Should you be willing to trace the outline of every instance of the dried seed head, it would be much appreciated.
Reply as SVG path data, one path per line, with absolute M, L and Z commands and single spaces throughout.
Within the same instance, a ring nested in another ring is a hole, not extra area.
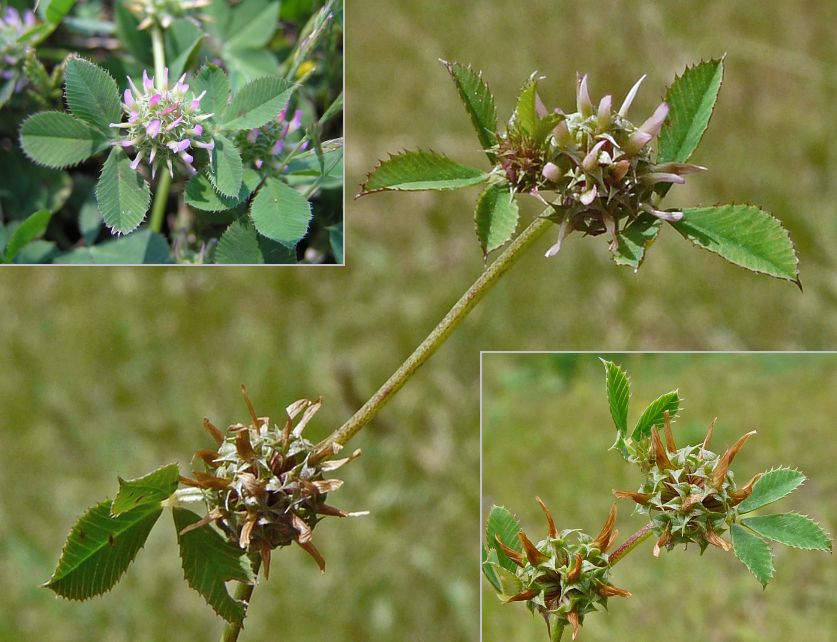
M 326 478 L 325 474 L 358 457 L 359 450 L 344 460 L 313 464 L 308 459 L 316 447 L 302 436 L 302 430 L 320 406 L 320 401 L 299 400 L 286 409 L 287 422 L 281 427 L 271 425 L 268 417 L 259 418 L 245 390 L 242 386 L 251 424 L 232 424 L 224 434 L 207 419 L 203 426 L 216 442 L 218 451 L 199 450 L 195 456 L 206 464 L 206 472 L 196 471 L 193 479 L 181 478 L 184 484 L 201 488 L 208 508 L 208 514 L 201 526 L 212 521 L 234 542 L 247 551 L 259 554 L 264 562 L 265 576 L 269 573 L 270 553 L 276 548 L 296 542 L 311 556 L 322 570 L 326 567 L 322 556 L 311 541 L 314 528 L 324 516 L 350 517 L 365 514 L 346 512 L 325 503 L 327 495 L 342 486 L 342 480 Z

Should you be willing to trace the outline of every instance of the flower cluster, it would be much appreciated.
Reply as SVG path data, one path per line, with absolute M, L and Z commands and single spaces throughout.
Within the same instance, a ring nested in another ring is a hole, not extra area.
M 172 178 L 174 173 L 172 161 L 179 159 L 189 174 L 196 174 L 193 164 L 194 158 L 189 152 L 191 147 L 209 150 L 214 149 L 214 141 L 206 135 L 202 122 L 214 115 L 201 113 L 200 103 L 205 92 L 187 99 L 189 85 L 185 83 L 186 73 L 170 88 L 167 67 L 158 83 L 143 70 L 141 90 L 128 78 L 130 88 L 124 91 L 123 108 L 129 118 L 125 123 L 111 123 L 110 127 L 126 129 L 125 137 L 117 143 L 123 147 L 132 147 L 137 152 L 131 166 L 136 170 L 140 162 L 145 158 L 152 169 L 152 178 L 156 175 L 159 165 L 164 161 Z
M 213 521 L 241 548 L 260 555 L 264 563 L 265 577 L 269 576 L 271 550 L 295 542 L 314 558 L 321 570 L 325 569 L 325 561 L 311 540 L 313 529 L 324 516 L 348 517 L 367 513 L 348 513 L 325 503 L 328 493 L 341 488 L 343 481 L 325 476 L 359 456 L 360 450 L 355 451 L 347 458 L 316 463 L 308 460 L 316 445 L 302 437 L 302 432 L 321 405 L 321 401 L 297 400 L 286 409 L 287 418 L 283 426 L 271 426 L 269 417 L 257 417 L 246 391 L 242 388 L 251 417 L 251 425 L 234 424 L 224 434 L 208 420 L 204 419 L 204 427 L 215 440 L 217 450 L 197 450 L 195 457 L 204 460 L 206 472 L 194 472 L 195 479 L 181 478 L 182 483 L 202 489 L 209 513 L 188 529 L 199 528 Z
M 613 529 L 616 516 L 616 506 L 612 506 L 607 520 L 596 539 L 574 528 L 558 532 L 551 514 L 541 499 L 537 498 L 548 523 L 548 537 L 535 545 L 522 530 L 518 534 L 524 553 L 517 552 L 496 536 L 497 546 L 518 566 L 516 574 L 521 591 L 507 598 L 505 602 L 524 601 L 530 610 L 543 616 L 551 633 L 552 625 L 562 628 L 568 624 L 572 627 L 572 639 L 576 638 L 586 613 L 597 610 L 598 605 L 606 607 L 608 598 L 614 596 L 629 597 L 631 593 L 609 584 L 610 562 L 606 552 L 615 540 L 618 532 Z M 568 538 L 574 533 L 574 541 Z
M 140 19 L 138 29 L 143 30 L 156 24 L 165 29 L 169 28 L 175 19 L 185 16 L 189 11 L 206 7 L 211 4 L 211 0 L 132 0 L 127 5 L 128 9 Z
M 36 26 L 35 14 L 28 9 L 22 15 L 15 9 L 9 6 L 0 17 L 0 77 L 4 80 L 10 80 L 16 77 L 26 52 L 26 45 L 19 42 L 21 35 Z M 26 79 L 21 79 L 17 84 L 14 91 L 19 91 Z
M 301 130 L 302 111 L 297 109 L 290 120 L 287 120 L 287 106 L 278 115 L 275 119 L 258 128 L 254 128 L 241 135 L 239 146 L 242 152 L 244 162 L 252 163 L 256 169 L 262 169 L 266 162 L 269 166 L 285 153 L 293 139 L 290 135 Z M 307 139 L 298 147 L 297 151 L 304 151 L 308 146 Z
M 721 536 L 738 517 L 736 506 L 748 497 L 760 475 L 755 475 L 744 487 L 738 488 L 729 467 L 741 447 L 756 431 L 745 434 L 721 455 L 708 450 L 714 426 L 713 421 L 702 444 L 677 448 L 671 430 L 670 418 L 666 412 L 664 421 L 665 431 L 665 446 L 655 426 L 652 429 L 647 461 L 641 463 L 647 476 L 638 491 L 614 491 L 615 497 L 632 499 L 637 505 L 637 511 L 650 517 L 657 539 L 653 552 L 657 557 L 664 546 L 670 551 L 677 544 L 697 543 L 702 553 L 709 543 L 727 552 L 731 546 Z
M 620 221 L 628 223 L 644 212 L 670 222 L 681 220 L 682 212 L 663 211 L 654 207 L 660 184 L 684 183 L 683 175 L 706 169 L 700 166 L 682 163 L 654 163 L 650 144 L 660 131 L 670 110 L 666 102 L 661 103 L 650 117 L 638 126 L 629 121 L 627 115 L 645 75 L 634 85 L 618 110 L 614 110 L 612 96 L 606 95 L 596 107 L 590 99 L 586 74 L 577 81 L 577 112 L 565 113 L 557 107 L 551 115 L 536 95 L 536 108 L 542 123 L 556 123 L 543 142 L 518 131 L 513 122 L 500 142 L 497 152 L 500 167 L 517 191 L 531 193 L 555 208 L 554 220 L 559 224 L 559 239 L 546 254 L 551 257 L 558 252 L 565 237 L 575 229 L 594 236 L 608 232 L 612 250 L 617 248 Z M 548 201 L 541 192 L 555 192 L 558 198 Z

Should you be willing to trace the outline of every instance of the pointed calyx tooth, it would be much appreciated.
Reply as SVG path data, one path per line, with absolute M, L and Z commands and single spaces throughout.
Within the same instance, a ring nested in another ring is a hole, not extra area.
M 258 417 L 248 393 L 246 386 L 243 384 L 241 384 L 241 392 L 242 394 L 252 420 L 254 428 L 258 428 L 259 424 Z
M 672 466 L 665 449 L 663 446 L 658 432 L 656 426 L 652 426 L 651 431 L 652 445 L 654 449 L 655 459 L 657 467 L 662 470 L 671 468 Z
M 215 461 L 219 456 L 218 452 L 210 449 L 200 449 L 194 453 L 194 457 L 200 458 L 205 462 L 208 467 L 217 468 L 220 464 Z
M 677 449 L 673 435 L 671 427 L 671 420 L 670 415 L 668 410 L 664 410 L 664 428 L 667 450 L 668 448 L 668 452 L 673 453 L 677 451 Z
M 497 533 L 495 533 L 495 541 L 505 555 L 518 566 L 521 567 L 525 566 L 524 555 L 512 549 L 505 544 Z
M 262 559 L 263 571 L 265 579 L 269 579 L 270 566 L 271 558 L 271 548 L 267 542 L 263 542 L 259 548 L 259 553 Z
M 756 473 L 746 485 L 730 493 L 731 500 L 734 507 L 749 497 L 752 493 L 753 487 L 756 482 L 761 477 L 762 473 Z
M 325 572 L 326 562 L 314 544 L 310 541 L 303 542 L 297 541 L 300 547 L 308 553 L 316 562 L 321 572 Z
M 547 555 L 539 551 L 537 548 L 526 535 L 524 531 L 520 530 L 518 536 L 523 546 L 528 561 L 534 566 L 536 566 L 544 562 L 550 558 Z
M 572 640 L 575 640 L 579 632 L 580 628 L 580 621 L 578 613 L 574 610 L 567 613 L 567 621 L 571 624 L 572 630 Z
M 707 433 L 702 446 L 703 450 L 708 450 L 717 420 L 716 416 L 709 425 L 708 428 Z
M 236 431 L 235 443 L 237 452 L 241 459 L 248 462 L 254 460 L 256 456 L 251 444 L 249 432 L 249 428 L 243 427 Z
M 206 431 L 210 434 L 215 441 L 217 446 L 219 446 L 223 443 L 224 439 L 223 433 L 206 417 L 203 420 L 203 426 Z
M 536 500 L 542 509 L 545 515 L 548 525 L 548 536 L 551 538 L 556 538 L 558 534 L 553 518 L 550 511 L 540 497 L 536 497 Z
M 614 496 L 620 499 L 624 498 L 633 500 L 638 504 L 645 505 L 649 502 L 652 496 L 651 494 L 631 491 L 626 491 L 612 490 Z
M 731 549 L 731 544 L 722 538 L 714 531 L 708 528 L 704 535 L 705 541 L 727 552 Z
M 538 595 L 538 590 L 534 589 L 528 589 L 512 596 L 507 598 L 503 603 L 508 603 L 520 601 L 526 601 L 533 598 Z
M 581 553 L 578 553 L 575 558 L 574 565 L 569 571 L 566 576 L 566 583 L 572 583 L 576 582 L 580 579 L 583 561 L 583 557 Z
M 758 431 L 753 430 L 744 435 L 734 444 L 725 451 L 723 455 L 716 464 L 712 472 L 711 481 L 712 485 L 716 488 L 720 488 L 727 474 L 730 465 L 741 448 L 748 439 Z
M 610 509 L 608 517 L 600 532 L 590 545 L 597 548 L 602 552 L 606 552 L 609 545 L 612 539 L 613 529 L 617 512 L 617 507 L 615 503 L 613 503 Z
M 599 593 L 603 596 L 607 597 L 618 596 L 627 598 L 631 596 L 631 593 L 628 591 L 605 583 L 601 583 L 599 587 Z
M 669 530 L 664 530 L 658 539 L 654 546 L 653 550 L 653 554 L 655 557 L 659 557 L 662 547 L 666 546 L 671 540 L 671 534 Z
M 195 479 L 191 479 L 183 476 L 179 476 L 180 481 L 183 485 L 205 489 L 211 489 L 222 490 L 227 488 L 231 480 L 200 472 L 194 472 Z
M 211 522 L 223 517 L 222 511 L 218 508 L 214 508 L 198 521 L 191 524 L 185 527 L 179 531 L 178 535 L 181 536 L 191 531 L 202 527 Z

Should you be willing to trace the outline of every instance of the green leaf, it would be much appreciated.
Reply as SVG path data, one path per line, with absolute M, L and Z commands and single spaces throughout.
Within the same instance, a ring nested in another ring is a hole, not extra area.
M 498 592 L 502 592 L 502 586 L 495 567 L 500 565 L 497 557 L 496 550 L 492 549 L 490 551 L 483 545 L 481 545 L 481 566 L 483 573 L 496 591 Z
M 147 264 L 167 264 L 172 262 L 170 250 L 168 244 L 162 235 L 144 229 L 125 237 L 112 240 L 89 247 L 79 247 L 54 259 L 53 263 L 76 264 L 128 265 Z
M 150 531 L 163 511 L 160 506 L 144 506 L 115 517 L 110 516 L 111 500 L 106 500 L 87 511 L 73 527 L 64 547 L 58 565 L 49 581 L 43 585 L 61 596 L 73 600 L 84 600 L 110 590 L 119 580 L 144 544 Z
M 247 219 L 240 219 L 233 222 L 221 236 L 214 252 L 214 261 L 218 264 L 261 264 L 265 262 L 260 248 L 258 235 L 253 225 Z
M 779 220 L 755 206 L 731 204 L 713 207 L 689 208 L 684 211 L 684 219 L 672 224 L 679 233 L 696 245 L 719 255 L 731 262 L 747 269 L 794 282 L 799 284 L 798 261 L 794 247 L 789 235 Z
M 499 536 L 504 545 L 511 549 L 522 553 L 523 549 L 517 534 L 521 531 L 520 523 L 508 509 L 496 505 L 491 508 L 486 529 L 486 545 L 491 549 L 495 549 L 500 566 L 510 571 L 514 571 L 517 567 L 515 563 L 498 547 L 495 536 Z
M 202 172 L 191 178 L 185 186 L 185 202 L 193 207 L 204 211 L 217 212 L 226 211 L 246 201 L 262 180 L 260 176 L 255 170 L 248 168 L 243 168 L 242 182 L 237 195 L 233 197 L 225 196 L 217 192 L 206 173 Z
M 737 524 L 732 524 L 731 529 L 731 536 L 734 554 L 750 571 L 764 588 L 772 578 L 774 570 L 772 560 L 772 553 L 767 543 L 762 539 L 756 536 Z
M 774 502 L 790 494 L 806 480 L 805 475 L 797 470 L 783 467 L 765 472 L 755 483 L 751 495 L 738 506 L 738 512 L 742 514 L 747 513 Z
M 189 81 L 190 90 L 194 99 L 205 91 L 206 92 L 200 103 L 202 113 L 213 113 L 218 119 L 227 105 L 230 92 L 230 83 L 224 71 L 214 64 L 204 65 Z
M 256 79 L 248 83 L 237 92 L 228 108 L 224 111 L 221 122 L 224 129 L 231 130 L 240 130 L 260 127 L 277 116 L 280 111 L 288 102 L 293 92 L 295 86 L 282 78 L 269 76 Z
M 30 117 L 23 123 L 20 133 L 21 147 L 29 158 L 38 164 L 57 169 L 73 166 L 87 159 L 106 145 L 106 140 L 100 132 L 94 130 L 69 114 L 58 112 L 41 112 Z
M 627 421 L 630 392 L 630 381 L 625 371 L 618 364 L 599 358 L 606 370 L 606 387 L 609 406 L 611 415 L 617 430 L 616 442 L 610 447 L 618 450 L 627 461 L 628 452 L 625 440 L 627 433 Z
M 131 168 L 130 162 L 122 149 L 118 147 L 113 147 L 103 167 L 101 175 L 96 187 L 97 203 L 105 224 L 115 232 L 126 234 L 137 228 L 143 220 L 148 209 L 150 201 L 150 188 L 141 174 Z
M 485 255 L 506 243 L 512 236 L 517 226 L 519 217 L 518 206 L 510 187 L 507 183 L 488 185 L 478 199 L 475 214 L 476 233 L 484 254 Z
M 536 105 L 537 87 L 537 78 L 533 75 L 524 86 L 519 94 L 515 110 L 511 118 L 509 127 L 514 129 L 519 132 L 530 137 L 534 137 L 540 119 L 537 113 Z
M 45 13 L 46 19 L 50 22 L 57 25 L 72 8 L 75 4 L 77 0 L 49 0 L 46 6 Z
M 238 150 L 232 141 L 220 134 L 215 134 L 214 139 L 214 147 L 209 154 L 208 176 L 216 190 L 222 195 L 229 197 L 233 197 L 239 194 L 243 177 L 243 168 L 241 158 Z
M 487 566 L 494 575 L 499 585 L 498 592 L 502 599 L 513 596 L 519 593 L 523 588 L 522 582 L 517 576 L 515 572 L 501 566 L 496 560 L 498 554 L 498 550 L 492 550 L 489 554 L 489 560 L 483 566 L 484 570 Z
M 107 71 L 84 59 L 73 57 L 68 61 L 66 71 L 66 98 L 69 108 L 77 117 L 111 136 L 114 130 L 108 127 L 110 123 L 117 123 L 121 121 L 121 109 L 118 89 L 115 81 Z
M 179 470 L 177 464 L 171 464 L 160 468 L 142 477 L 127 481 L 119 477 L 119 490 L 111 506 L 110 513 L 112 517 L 117 517 L 141 506 L 158 505 L 174 493 L 179 483 Z
M 230 37 L 224 42 L 226 48 L 246 48 L 259 49 L 266 46 L 276 30 L 280 3 L 273 0 L 245 0 L 230 12 L 231 13 L 226 31 Z
M 276 58 L 270 50 L 266 49 L 224 49 L 224 60 L 230 73 L 231 84 L 234 90 L 238 90 L 247 82 L 266 76 L 275 76 L 279 70 Z
M 463 165 L 439 154 L 418 150 L 420 151 L 407 151 L 394 155 L 383 161 L 368 175 L 366 182 L 362 185 L 360 195 L 389 190 L 443 190 L 458 189 L 482 183 L 488 180 L 489 175 L 481 170 Z
M 141 64 L 150 68 L 153 68 L 153 56 L 149 30 L 140 31 L 138 27 L 139 21 L 126 6 L 127 0 L 118 0 L 114 5 L 114 18 L 116 29 L 116 36 L 123 47 Z
M 723 78 L 724 68 L 722 59 L 714 59 L 686 69 L 682 76 L 676 78 L 668 90 L 665 100 L 669 107 L 669 114 L 665 124 L 659 135 L 659 162 L 686 162 L 697 147 L 709 123 Z
M 175 20 L 165 33 L 165 50 L 169 71 L 169 78 L 173 80 L 179 78 L 190 62 L 196 57 L 200 45 L 204 37 L 199 28 L 187 19 Z M 213 113 L 205 111 L 203 113 Z
M 328 227 L 327 229 L 329 233 L 329 244 L 337 264 L 344 264 L 344 252 L 343 247 L 344 243 L 343 224 L 342 222 Z
M 637 270 L 641 266 L 648 248 L 652 245 L 660 231 L 662 220 L 652 215 L 643 213 L 626 226 L 618 235 L 619 244 L 612 252 L 612 258 L 617 265 L 625 265 Z
M 35 239 L 41 236 L 46 230 L 52 215 L 48 210 L 39 210 L 28 217 L 14 230 L 7 242 L 4 254 L 5 262 L 9 263 L 13 261 L 22 248 Z
M 637 441 L 650 435 L 652 426 L 657 426 L 661 427 L 663 424 L 665 411 L 667 410 L 672 420 L 677 416 L 680 400 L 678 390 L 674 390 L 664 394 L 653 401 L 648 406 L 643 412 L 634 428 L 633 432 L 631 436 L 633 441 Z
M 795 513 L 784 513 L 772 515 L 750 517 L 742 519 L 741 523 L 765 538 L 796 548 L 812 550 L 832 551 L 832 545 L 829 537 L 819 525 L 808 517 Z
M 477 136 L 491 163 L 496 162 L 496 155 L 488 150 L 497 145 L 497 120 L 495 100 L 481 74 L 474 71 L 470 66 L 466 66 L 456 62 L 441 61 L 451 75 L 476 132 Z
M 253 200 L 250 209 L 250 214 L 258 232 L 266 237 L 290 247 L 294 247 L 307 233 L 311 218 L 311 206 L 304 196 L 294 189 L 276 178 L 270 177 L 266 181 Z
M 250 584 L 256 582 L 250 561 L 244 551 L 224 539 L 213 527 L 206 525 L 181 534 L 184 529 L 200 520 L 199 516 L 191 511 L 181 508 L 174 508 L 173 513 L 184 576 L 189 586 L 198 592 L 220 617 L 231 623 L 242 623 L 245 613 L 245 604 L 232 598 L 226 589 L 225 582 L 233 580 Z

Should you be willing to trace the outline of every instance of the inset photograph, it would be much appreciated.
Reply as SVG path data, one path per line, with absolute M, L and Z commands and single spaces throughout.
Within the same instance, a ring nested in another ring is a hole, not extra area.
M 827 642 L 836 635 L 832 597 L 837 589 L 837 573 L 831 556 L 836 515 L 833 464 L 837 451 L 833 437 L 832 401 L 837 387 L 837 355 L 801 353 L 489 353 L 482 353 L 482 639 L 486 642 L 684 639 L 728 640 L 800 639 Z
M 0 263 L 35 264 L 343 264 L 343 0 L 237 0 L 130 0 L 74 2 L 5 1 L 0 19 L 0 170 Z

